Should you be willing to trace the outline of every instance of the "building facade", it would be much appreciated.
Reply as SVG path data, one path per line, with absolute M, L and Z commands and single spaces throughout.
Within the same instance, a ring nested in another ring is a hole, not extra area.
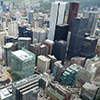
M 37 100 L 37 96 L 39 91 L 39 76 L 36 74 L 33 75 L 19 81 L 13 83 L 12 86 L 12 100 Z
M 55 1 L 56 2 L 52 2 L 51 12 L 50 21 L 50 29 L 48 38 L 51 40 L 54 40 L 55 31 L 56 27 L 56 25 L 61 24 L 65 23 L 64 22 L 64 17 L 65 13 L 66 3 L 65 2 Z
M 22 50 L 15 51 L 11 53 L 11 63 L 12 77 L 13 82 L 16 81 L 17 81 L 24 78 L 34 74 L 35 60 L 35 55 L 29 51 L 23 48 Z

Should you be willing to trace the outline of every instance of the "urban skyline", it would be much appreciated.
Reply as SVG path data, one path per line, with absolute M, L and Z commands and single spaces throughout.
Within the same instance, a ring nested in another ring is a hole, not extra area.
M 15 1 L 5 0 L 1 0 L 0 3 L 0 100 L 100 100 L 100 9 L 99 0 L 81 0 L 75 1 L 69 0 L 65 1 L 65 0 L 61 1 L 47 0 L 19 0 Z

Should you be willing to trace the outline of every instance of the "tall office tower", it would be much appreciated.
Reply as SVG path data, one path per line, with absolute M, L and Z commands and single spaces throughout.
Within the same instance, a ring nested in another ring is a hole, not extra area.
M 39 48 L 39 55 L 43 55 L 47 56 L 48 54 L 48 49 L 47 45 L 42 44 Z
M 16 21 L 22 21 L 22 17 L 20 12 L 18 12 L 14 15 L 16 15 Z
M 55 56 L 53 55 L 49 55 L 47 56 L 50 60 L 50 65 L 49 69 L 51 70 L 51 73 L 53 73 L 54 66 L 54 62 L 58 61 L 57 60 Z
M 41 55 L 39 57 L 38 55 L 37 66 L 38 70 L 42 73 L 46 72 L 49 68 L 50 64 L 50 59 L 45 56 Z
M 42 28 L 43 26 L 43 18 L 42 17 L 38 17 L 36 20 L 38 23 L 38 27 Z
M 61 82 L 60 81 L 61 76 L 63 65 L 61 63 L 61 61 L 56 61 L 54 64 L 53 74 L 55 81 Z
M 33 31 L 31 29 L 27 28 L 25 32 L 21 33 L 23 34 L 23 37 L 27 37 L 31 38 L 31 43 L 33 43 Z M 20 37 L 20 36 L 19 35 L 19 37 Z
M 26 25 L 22 25 L 18 27 L 19 31 L 19 37 L 23 37 L 23 34 L 26 30 Z
M 79 4 L 78 2 L 71 2 L 70 5 L 68 17 L 67 24 L 69 24 L 69 31 L 71 31 L 74 18 L 75 16 L 76 18 L 78 14 Z
M 88 11 L 84 12 L 83 16 L 89 18 L 87 29 L 87 33 L 90 33 L 90 36 L 94 36 L 95 34 L 97 22 L 97 20 L 99 13 L 96 11 Z
M 13 83 L 12 86 L 12 100 L 37 100 L 39 89 L 39 76 L 36 74 L 33 75 L 19 81 Z
M 49 40 L 52 40 L 53 42 L 55 34 L 56 25 L 63 24 L 64 22 L 64 17 L 65 13 L 66 3 L 65 2 L 55 1 L 56 2 L 52 2 L 51 12 L 50 21 L 50 25 L 49 38 L 48 36 Z
M 0 47 L 4 45 L 4 37 L 8 34 L 5 32 L 0 32 Z
M 39 43 L 34 43 L 36 44 L 30 44 L 30 51 L 36 55 L 36 60 L 35 64 L 37 65 L 37 56 L 41 55 L 40 54 L 40 46 L 43 44 Z
M 53 52 L 54 56 L 58 59 L 56 60 L 61 60 L 62 62 L 63 63 L 64 63 L 65 55 L 66 54 L 67 42 L 62 40 L 58 40 L 60 41 L 55 41 Z
M 39 56 L 40 52 L 39 54 L 39 49 L 42 44 L 40 43 L 36 43 L 34 44 L 30 44 L 30 51 L 33 53 L 37 56 Z
M 95 48 L 97 44 L 98 39 L 95 37 L 86 37 L 83 42 L 82 49 L 80 55 L 87 58 L 92 58 L 94 54 Z
M 6 23 L 7 28 L 8 27 L 8 23 L 12 21 L 12 19 L 11 18 L 7 18 Z
M 21 79 L 29 76 L 34 74 L 35 61 L 36 57 L 35 54 L 34 54 L 27 50 L 23 48 L 21 49 L 23 50 L 19 50 L 11 52 L 11 64 L 12 76 L 13 82 Z
M 38 28 L 38 26 L 39 22 L 36 20 L 35 19 L 32 23 L 32 25 L 34 29 Z
M 48 39 L 47 38 L 44 42 L 45 46 L 46 44 L 48 48 L 48 54 L 52 54 L 54 42 Z
M 39 43 L 39 29 L 37 29 L 33 31 L 33 43 Z
M 1 0 L 1 6 L 3 6 L 3 1 Z
M 84 38 L 85 38 L 85 34 L 87 30 L 87 28 L 88 18 L 84 18 L 83 16 L 83 18 L 77 17 L 75 18 L 74 18 L 73 22 L 73 26 L 72 27 L 70 41 L 67 55 L 67 59 L 71 59 L 72 57 L 79 56 L 83 42 Z
M 57 40 L 62 40 L 66 41 L 67 39 L 68 32 L 69 28 L 69 25 L 65 24 L 61 25 L 56 25 L 55 36 L 54 37 L 54 41 Z
M 18 30 L 18 23 L 15 21 L 11 21 L 13 22 L 9 22 L 8 25 L 8 35 L 11 36 L 18 37 L 18 32 L 17 34 Z
M 32 52 L 37 56 L 42 55 L 46 55 L 47 57 L 48 53 L 48 49 L 47 45 L 45 45 L 40 43 L 36 43 L 34 44 L 30 44 L 30 51 Z
M 44 43 L 44 42 L 47 37 L 47 32 L 43 29 L 39 28 L 35 30 L 34 29 L 33 36 L 33 43 Z
M 11 66 L 11 52 L 13 49 L 13 43 L 9 43 L 11 42 L 5 44 L 7 45 L 4 45 L 4 54 L 5 58 L 4 56 L 5 60 L 5 64 L 8 66 Z
M 3 25 L 3 31 L 6 31 L 6 22 L 4 20 Z
M 31 12 L 28 12 L 28 24 L 31 24 L 33 20 L 33 11 L 29 11 Z
M 21 37 L 19 38 L 18 39 L 18 49 L 22 49 L 22 47 L 23 47 L 29 50 L 30 49 L 31 39 L 32 38 Z

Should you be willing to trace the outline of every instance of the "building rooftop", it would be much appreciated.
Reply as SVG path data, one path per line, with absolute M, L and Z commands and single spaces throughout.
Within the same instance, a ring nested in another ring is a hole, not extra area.
M 5 88 L 0 91 L 0 98 L 1 100 L 5 100 L 7 98 L 12 96 L 12 95 L 9 90 L 11 87 L 10 85 L 8 88 Z
M 26 37 L 28 38 L 25 37 L 21 37 L 17 39 L 20 40 L 31 40 L 31 38 Z
M 11 42 L 5 44 L 7 45 L 4 45 L 4 48 L 11 48 L 13 45 L 13 43 L 9 43 Z
M 95 37 L 87 37 L 84 39 L 93 40 L 98 39 Z
M 22 50 L 18 50 L 11 53 L 13 54 L 22 60 L 22 61 L 32 58 L 33 56 L 26 52 Z
M 50 61 L 50 59 L 43 55 L 39 55 L 41 56 L 38 56 L 38 58 L 45 62 L 46 61 Z
M 13 83 L 12 85 L 15 87 L 20 86 L 21 86 L 30 82 L 34 80 L 36 80 L 40 78 L 39 75 L 35 74 L 30 76 L 29 76 L 23 79 Z

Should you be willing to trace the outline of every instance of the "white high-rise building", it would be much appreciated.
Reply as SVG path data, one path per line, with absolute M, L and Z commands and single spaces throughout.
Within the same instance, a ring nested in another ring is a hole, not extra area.
M 22 16 L 20 12 L 16 12 L 16 21 L 22 21 Z
M 8 35 L 11 36 L 17 37 L 18 35 L 18 23 L 15 21 L 11 21 L 13 22 L 9 22 L 8 25 Z
M 4 44 L 4 38 L 7 34 L 7 32 L 0 32 L 0 46 L 1 48 Z
M 51 40 L 54 40 L 54 37 L 56 25 L 61 24 L 65 23 L 64 22 L 65 10 L 66 6 L 66 2 L 58 1 L 54 1 L 56 2 L 52 2 L 51 12 L 50 21 L 50 29 L 48 38 Z
M 6 22 L 4 20 L 3 25 L 3 31 L 6 31 Z

